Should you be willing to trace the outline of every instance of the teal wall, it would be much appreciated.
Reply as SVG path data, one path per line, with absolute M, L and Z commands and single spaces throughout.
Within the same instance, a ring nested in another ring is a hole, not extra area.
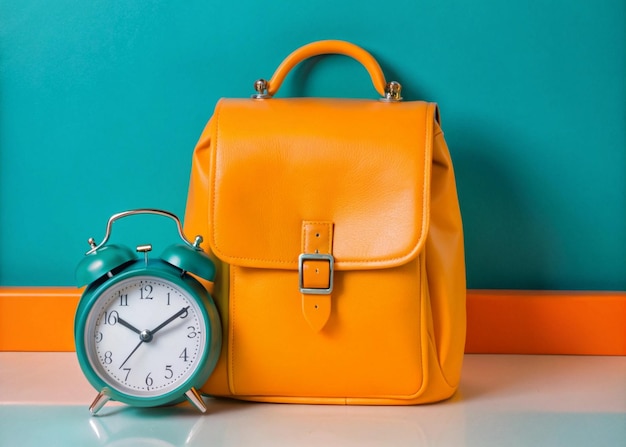
M 193 148 L 219 96 L 248 97 L 255 79 L 270 76 L 283 57 L 302 44 L 328 38 L 349 40 L 370 50 L 379 60 L 388 77 L 404 83 L 404 98 L 437 101 L 441 108 L 444 127 L 455 165 L 466 234 L 469 288 L 626 289 L 626 3 L 622 0 L 508 0 L 400 0 L 380 3 L 353 0 L 283 1 L 138 1 L 0 0 L 0 285 L 73 285 L 73 269 L 87 248 L 87 237 L 102 238 L 106 221 L 115 212 L 138 207 L 159 207 L 183 215 Z M 279 94 L 376 97 L 365 71 L 350 59 L 332 56 L 298 67 Z M 154 217 L 145 234 L 139 228 L 149 222 L 139 218 L 113 226 L 119 241 L 167 243 L 176 237 L 173 226 Z

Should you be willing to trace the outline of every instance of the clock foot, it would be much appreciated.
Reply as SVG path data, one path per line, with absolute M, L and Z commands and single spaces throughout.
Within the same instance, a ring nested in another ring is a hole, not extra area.
M 184 394 L 187 398 L 200 412 L 205 413 L 207 412 L 207 407 L 198 391 L 193 387 Z
M 104 406 L 111 398 L 106 391 L 107 390 L 102 390 L 96 397 L 92 403 L 89 408 L 90 414 L 95 415 L 98 411 L 104 407 Z

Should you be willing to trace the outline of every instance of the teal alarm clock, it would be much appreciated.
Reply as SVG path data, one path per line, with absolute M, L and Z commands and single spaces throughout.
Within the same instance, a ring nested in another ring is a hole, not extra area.
M 99 245 L 90 237 L 91 248 L 76 268 L 76 280 L 79 287 L 86 286 L 79 302 L 75 318 L 74 333 L 77 356 L 81 368 L 87 379 L 99 393 L 89 408 L 94 415 L 111 399 L 130 405 L 145 407 L 173 404 L 187 399 L 203 413 L 208 410 L 197 388 L 206 382 L 217 362 L 221 347 L 221 324 L 217 309 L 211 296 L 196 277 L 213 282 L 216 267 L 200 246 L 202 239 L 199 235 L 193 243 L 185 238 L 180 221 L 173 213 L 154 209 L 137 209 L 116 214 L 109 219 L 103 241 Z M 168 217 L 175 221 L 181 242 L 167 247 L 158 258 L 150 256 L 151 244 L 138 245 L 134 251 L 123 245 L 108 244 L 113 222 L 119 219 L 138 214 L 152 214 Z

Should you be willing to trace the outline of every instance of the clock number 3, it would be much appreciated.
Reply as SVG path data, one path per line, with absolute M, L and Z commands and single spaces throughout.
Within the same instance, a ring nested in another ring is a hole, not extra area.
M 195 338 L 198 334 L 198 332 L 196 332 L 196 330 L 194 326 L 189 326 L 186 328 L 190 331 L 187 335 L 187 337 L 191 339 Z

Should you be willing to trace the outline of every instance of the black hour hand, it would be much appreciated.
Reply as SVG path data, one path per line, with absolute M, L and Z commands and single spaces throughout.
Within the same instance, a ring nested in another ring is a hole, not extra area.
M 120 317 L 118 317 L 117 322 L 121 324 L 123 326 L 138 334 L 141 334 L 141 331 L 129 323 L 125 320 Z

